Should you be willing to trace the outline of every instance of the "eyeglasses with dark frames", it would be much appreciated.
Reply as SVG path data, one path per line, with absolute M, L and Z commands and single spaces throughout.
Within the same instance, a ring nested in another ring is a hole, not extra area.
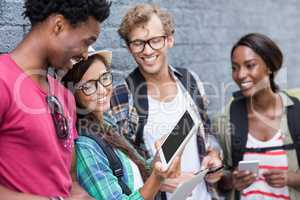
M 76 85 L 76 89 L 80 89 L 86 96 L 89 96 L 97 92 L 98 86 L 98 84 L 100 84 L 104 87 L 107 87 L 111 85 L 113 81 L 113 76 L 111 72 L 109 71 L 107 72 L 106 72 L 101 75 L 100 75 L 99 79 L 95 80 L 90 80 L 81 84 L 77 86 Z
M 158 50 L 164 47 L 165 45 L 165 41 L 167 37 L 167 35 L 161 35 L 163 36 L 158 36 L 151 38 L 147 40 L 141 40 L 139 39 L 127 42 L 130 49 L 133 53 L 140 53 L 144 51 L 146 44 L 147 44 L 154 50 Z

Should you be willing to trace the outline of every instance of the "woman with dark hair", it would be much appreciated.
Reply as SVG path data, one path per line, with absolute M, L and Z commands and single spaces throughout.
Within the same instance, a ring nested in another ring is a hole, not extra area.
M 147 180 L 146 163 L 123 137 L 117 132 L 117 128 L 113 118 L 109 113 L 111 93 L 112 93 L 112 76 L 110 68 L 111 58 L 111 52 L 107 51 L 90 52 L 88 59 L 79 63 L 63 77 L 62 81 L 67 87 L 73 91 L 76 101 L 78 109 L 78 116 L 77 125 L 78 131 L 81 136 L 76 140 L 77 168 L 77 174 L 80 185 L 92 196 L 97 200 L 128 199 L 132 199 L 136 200 L 141 199 L 153 199 L 160 188 L 162 181 L 166 178 L 174 175 L 179 167 L 180 160 L 178 156 L 168 170 L 163 170 L 160 162 L 155 161 L 152 173 Z M 112 169 L 110 165 L 109 159 L 102 146 L 97 141 L 97 140 L 112 148 L 115 154 L 121 162 L 123 171 L 122 184 Z M 127 193 L 124 189 L 124 183 L 129 190 Z
M 226 113 L 215 120 L 215 127 L 220 134 L 220 141 L 224 151 L 224 160 L 227 170 L 220 184 L 224 190 L 230 190 L 229 199 L 241 199 L 245 200 L 260 199 L 300 199 L 300 174 L 298 173 L 299 167 L 295 148 L 291 148 L 292 138 L 288 123 L 291 119 L 287 117 L 287 110 L 291 107 L 298 107 L 299 101 L 295 98 L 290 96 L 285 93 L 280 91 L 274 80 L 276 75 L 282 66 L 283 56 L 279 48 L 271 39 L 264 35 L 256 33 L 252 33 L 244 36 L 234 45 L 231 52 L 232 72 L 232 78 L 240 89 L 234 96 L 235 97 Z M 246 170 L 239 170 L 238 164 L 240 160 L 249 161 L 259 161 L 257 174 Z

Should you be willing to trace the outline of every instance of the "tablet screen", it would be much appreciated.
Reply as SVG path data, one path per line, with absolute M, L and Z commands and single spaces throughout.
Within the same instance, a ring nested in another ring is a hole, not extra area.
M 166 162 L 169 162 L 176 151 L 188 135 L 188 134 L 193 127 L 194 126 L 194 122 L 188 111 L 186 111 L 172 131 L 164 142 L 161 148 L 164 154 Z

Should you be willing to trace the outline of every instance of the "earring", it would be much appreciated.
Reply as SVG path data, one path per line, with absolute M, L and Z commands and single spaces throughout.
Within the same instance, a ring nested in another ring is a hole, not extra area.
M 274 73 L 269 69 L 268 70 L 268 74 L 271 75 Z

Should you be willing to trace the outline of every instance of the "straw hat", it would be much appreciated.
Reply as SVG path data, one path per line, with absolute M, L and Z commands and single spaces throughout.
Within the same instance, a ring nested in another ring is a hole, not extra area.
M 95 54 L 99 55 L 104 58 L 106 62 L 109 66 L 110 68 L 112 61 L 112 51 L 106 50 L 100 50 L 96 51 L 91 45 L 88 49 L 88 57 L 89 57 L 93 55 L 97 55 Z

